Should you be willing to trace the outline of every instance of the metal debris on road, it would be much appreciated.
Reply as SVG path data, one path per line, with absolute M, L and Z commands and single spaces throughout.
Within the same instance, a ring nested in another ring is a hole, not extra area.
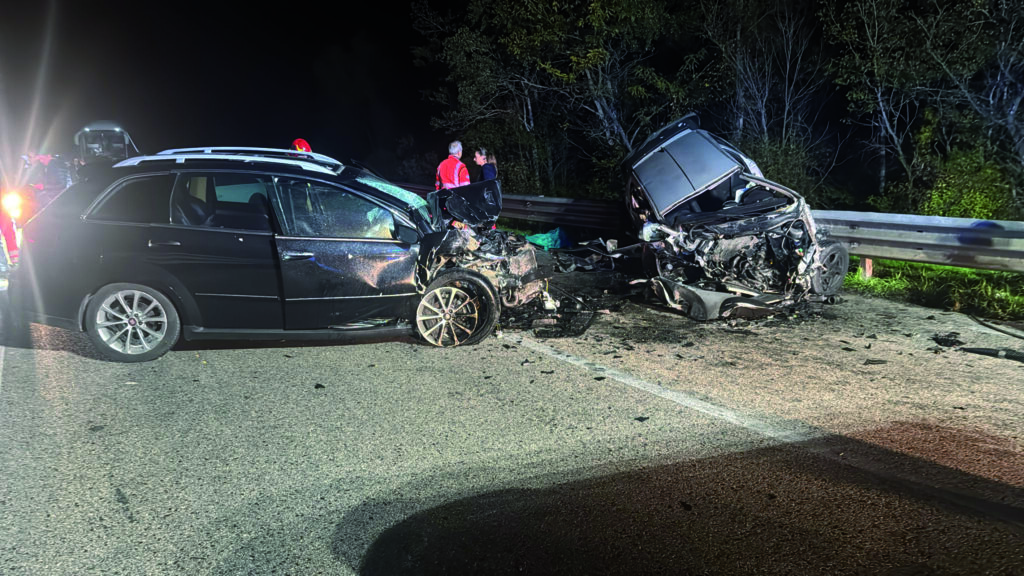
M 930 339 L 942 347 L 950 347 L 961 346 L 965 343 L 958 339 L 959 333 L 957 332 L 951 332 L 944 334 L 935 333 Z

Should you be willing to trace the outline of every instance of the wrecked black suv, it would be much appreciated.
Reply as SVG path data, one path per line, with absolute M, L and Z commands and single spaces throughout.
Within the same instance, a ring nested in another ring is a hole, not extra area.
M 187 339 L 331 339 L 353 334 L 416 333 L 431 345 L 448 346 L 477 343 L 492 332 L 501 309 L 527 303 L 543 293 L 533 248 L 521 239 L 492 229 L 502 201 L 499 184 L 494 180 L 453 190 L 427 201 L 370 173 L 315 153 L 249 148 L 205 148 L 172 150 L 126 160 L 68 189 L 24 228 L 26 251 L 11 280 L 11 306 L 20 319 L 85 331 L 102 355 L 121 362 L 147 361 L 163 355 L 182 335 Z
M 644 263 L 653 290 L 670 306 L 698 320 L 764 315 L 806 301 L 827 301 L 833 299 L 843 281 L 849 262 L 847 250 L 842 243 L 823 239 L 803 198 L 797 192 L 763 178 L 755 163 L 726 142 L 699 128 L 690 116 L 664 126 L 623 161 L 630 169 L 626 199 L 631 225 L 643 241 Z

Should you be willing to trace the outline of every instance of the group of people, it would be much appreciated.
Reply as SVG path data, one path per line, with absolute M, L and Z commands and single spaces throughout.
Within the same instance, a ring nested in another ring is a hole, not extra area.
M 435 190 L 448 189 L 467 185 L 471 183 L 467 167 L 461 160 L 463 149 L 462 143 L 457 140 L 449 144 L 449 156 L 441 162 L 436 171 Z M 480 181 L 497 180 L 497 169 L 495 156 L 481 146 L 474 151 L 474 162 L 481 167 Z M 307 141 L 301 138 L 296 138 L 292 143 L 290 148 L 297 151 L 312 152 L 311 148 Z
M 467 167 L 461 160 L 463 149 L 461 141 L 453 141 L 449 146 L 449 156 L 441 162 L 436 171 L 435 190 L 448 189 L 463 186 L 470 184 L 470 179 Z M 481 169 L 481 181 L 497 179 L 496 161 L 493 154 L 489 154 L 487 150 L 483 147 L 475 149 L 474 160 Z

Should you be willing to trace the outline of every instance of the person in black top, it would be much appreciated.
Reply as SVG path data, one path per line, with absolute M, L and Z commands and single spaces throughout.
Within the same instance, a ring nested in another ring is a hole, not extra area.
M 477 165 L 481 167 L 481 181 L 492 180 L 497 179 L 497 174 L 496 163 L 493 154 L 489 155 L 488 154 L 487 150 L 481 147 L 475 151 L 474 159 Z

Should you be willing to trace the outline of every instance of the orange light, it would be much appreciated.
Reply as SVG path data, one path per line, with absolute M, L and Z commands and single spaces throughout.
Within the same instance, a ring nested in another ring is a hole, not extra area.
M 20 195 L 14 192 L 9 192 L 4 194 L 0 203 L 3 209 L 11 218 L 16 219 L 20 218 L 22 211 L 22 205 L 23 201 Z

